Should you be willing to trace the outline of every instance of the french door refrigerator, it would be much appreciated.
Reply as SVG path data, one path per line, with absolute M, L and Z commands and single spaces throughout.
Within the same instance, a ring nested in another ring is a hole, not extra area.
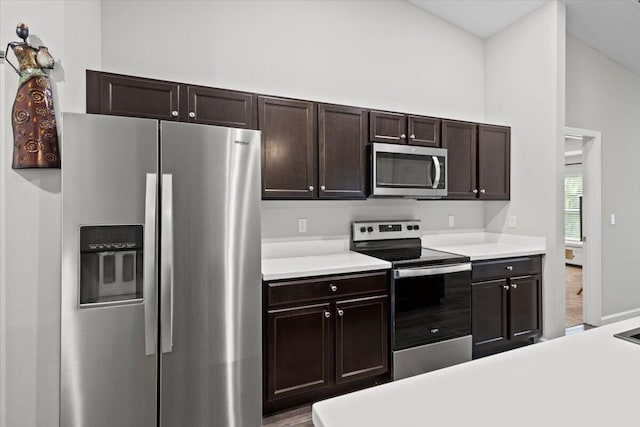
M 260 133 L 256 131 L 124 117 L 64 113 L 63 117 L 62 218 L 61 371 L 60 425 L 66 427 L 191 427 L 260 426 L 261 418 Z

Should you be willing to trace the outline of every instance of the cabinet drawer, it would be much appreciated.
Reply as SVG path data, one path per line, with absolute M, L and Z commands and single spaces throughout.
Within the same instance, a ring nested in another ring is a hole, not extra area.
M 475 281 L 488 279 L 509 277 L 541 273 L 541 256 L 532 256 L 530 257 L 523 257 L 474 262 L 472 268 L 472 280 Z
M 267 282 L 267 303 L 268 307 L 295 303 L 308 302 L 330 298 L 373 293 L 383 293 L 387 291 L 387 272 L 377 272 L 352 275 L 332 276 L 322 278 L 294 280 L 278 282 Z

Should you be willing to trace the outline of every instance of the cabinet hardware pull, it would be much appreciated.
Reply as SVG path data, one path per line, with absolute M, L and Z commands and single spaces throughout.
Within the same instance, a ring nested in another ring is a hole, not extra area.
M 513 266 L 506 266 L 506 268 L 505 266 L 506 270 L 511 271 L 513 270 Z
M 330 312 L 326 311 L 324 313 L 325 318 L 329 318 L 330 316 Z
M 321 191 L 325 191 L 326 189 L 327 188 L 323 185 L 320 187 Z
M 415 135 L 413 133 L 411 136 L 410 134 L 410 139 L 415 139 Z
M 511 284 L 511 286 L 513 289 L 517 289 L 517 284 L 513 283 L 515 284 Z
M 485 194 L 486 192 L 486 190 L 485 189 L 481 189 L 480 192 L 481 194 Z
M 337 312 L 339 316 L 343 316 L 344 312 L 344 311 L 340 309 L 339 308 Z
M 509 290 L 509 286 L 508 285 L 504 285 L 502 286 L 504 290 Z
M 189 112 L 189 117 L 191 118 L 195 118 L 196 116 L 195 112 Z
M 178 117 L 179 114 L 177 110 L 176 112 L 175 110 L 171 112 L 171 115 L 174 117 Z
M 336 285 L 332 284 L 331 283 L 330 288 L 332 292 L 336 292 L 338 288 L 337 287 Z
M 433 334 L 438 333 L 440 331 L 439 328 L 433 328 L 435 329 L 431 329 L 430 332 Z
M 404 133 L 400 135 L 401 140 L 402 139 L 406 138 L 406 133 L 405 135 Z
M 476 193 L 477 195 L 478 191 L 477 189 L 473 189 L 472 191 L 475 195 Z
M 314 190 L 314 186 L 312 185 L 308 187 L 308 189 L 310 192 Z

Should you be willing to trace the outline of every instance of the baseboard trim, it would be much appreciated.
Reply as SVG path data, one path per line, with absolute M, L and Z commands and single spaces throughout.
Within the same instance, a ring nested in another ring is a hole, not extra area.
M 640 316 L 640 308 L 636 309 L 630 310 L 611 315 L 603 316 L 602 319 L 601 324 L 604 325 L 620 321 L 629 319 L 635 317 Z

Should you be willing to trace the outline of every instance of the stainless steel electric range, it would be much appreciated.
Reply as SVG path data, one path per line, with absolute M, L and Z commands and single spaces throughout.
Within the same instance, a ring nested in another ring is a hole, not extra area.
M 404 378 L 470 360 L 472 356 L 471 315 L 471 263 L 468 257 L 451 253 L 422 248 L 421 239 L 421 224 L 419 220 L 354 222 L 352 226 L 351 250 L 392 262 L 391 303 L 391 336 L 393 372 L 394 379 Z

